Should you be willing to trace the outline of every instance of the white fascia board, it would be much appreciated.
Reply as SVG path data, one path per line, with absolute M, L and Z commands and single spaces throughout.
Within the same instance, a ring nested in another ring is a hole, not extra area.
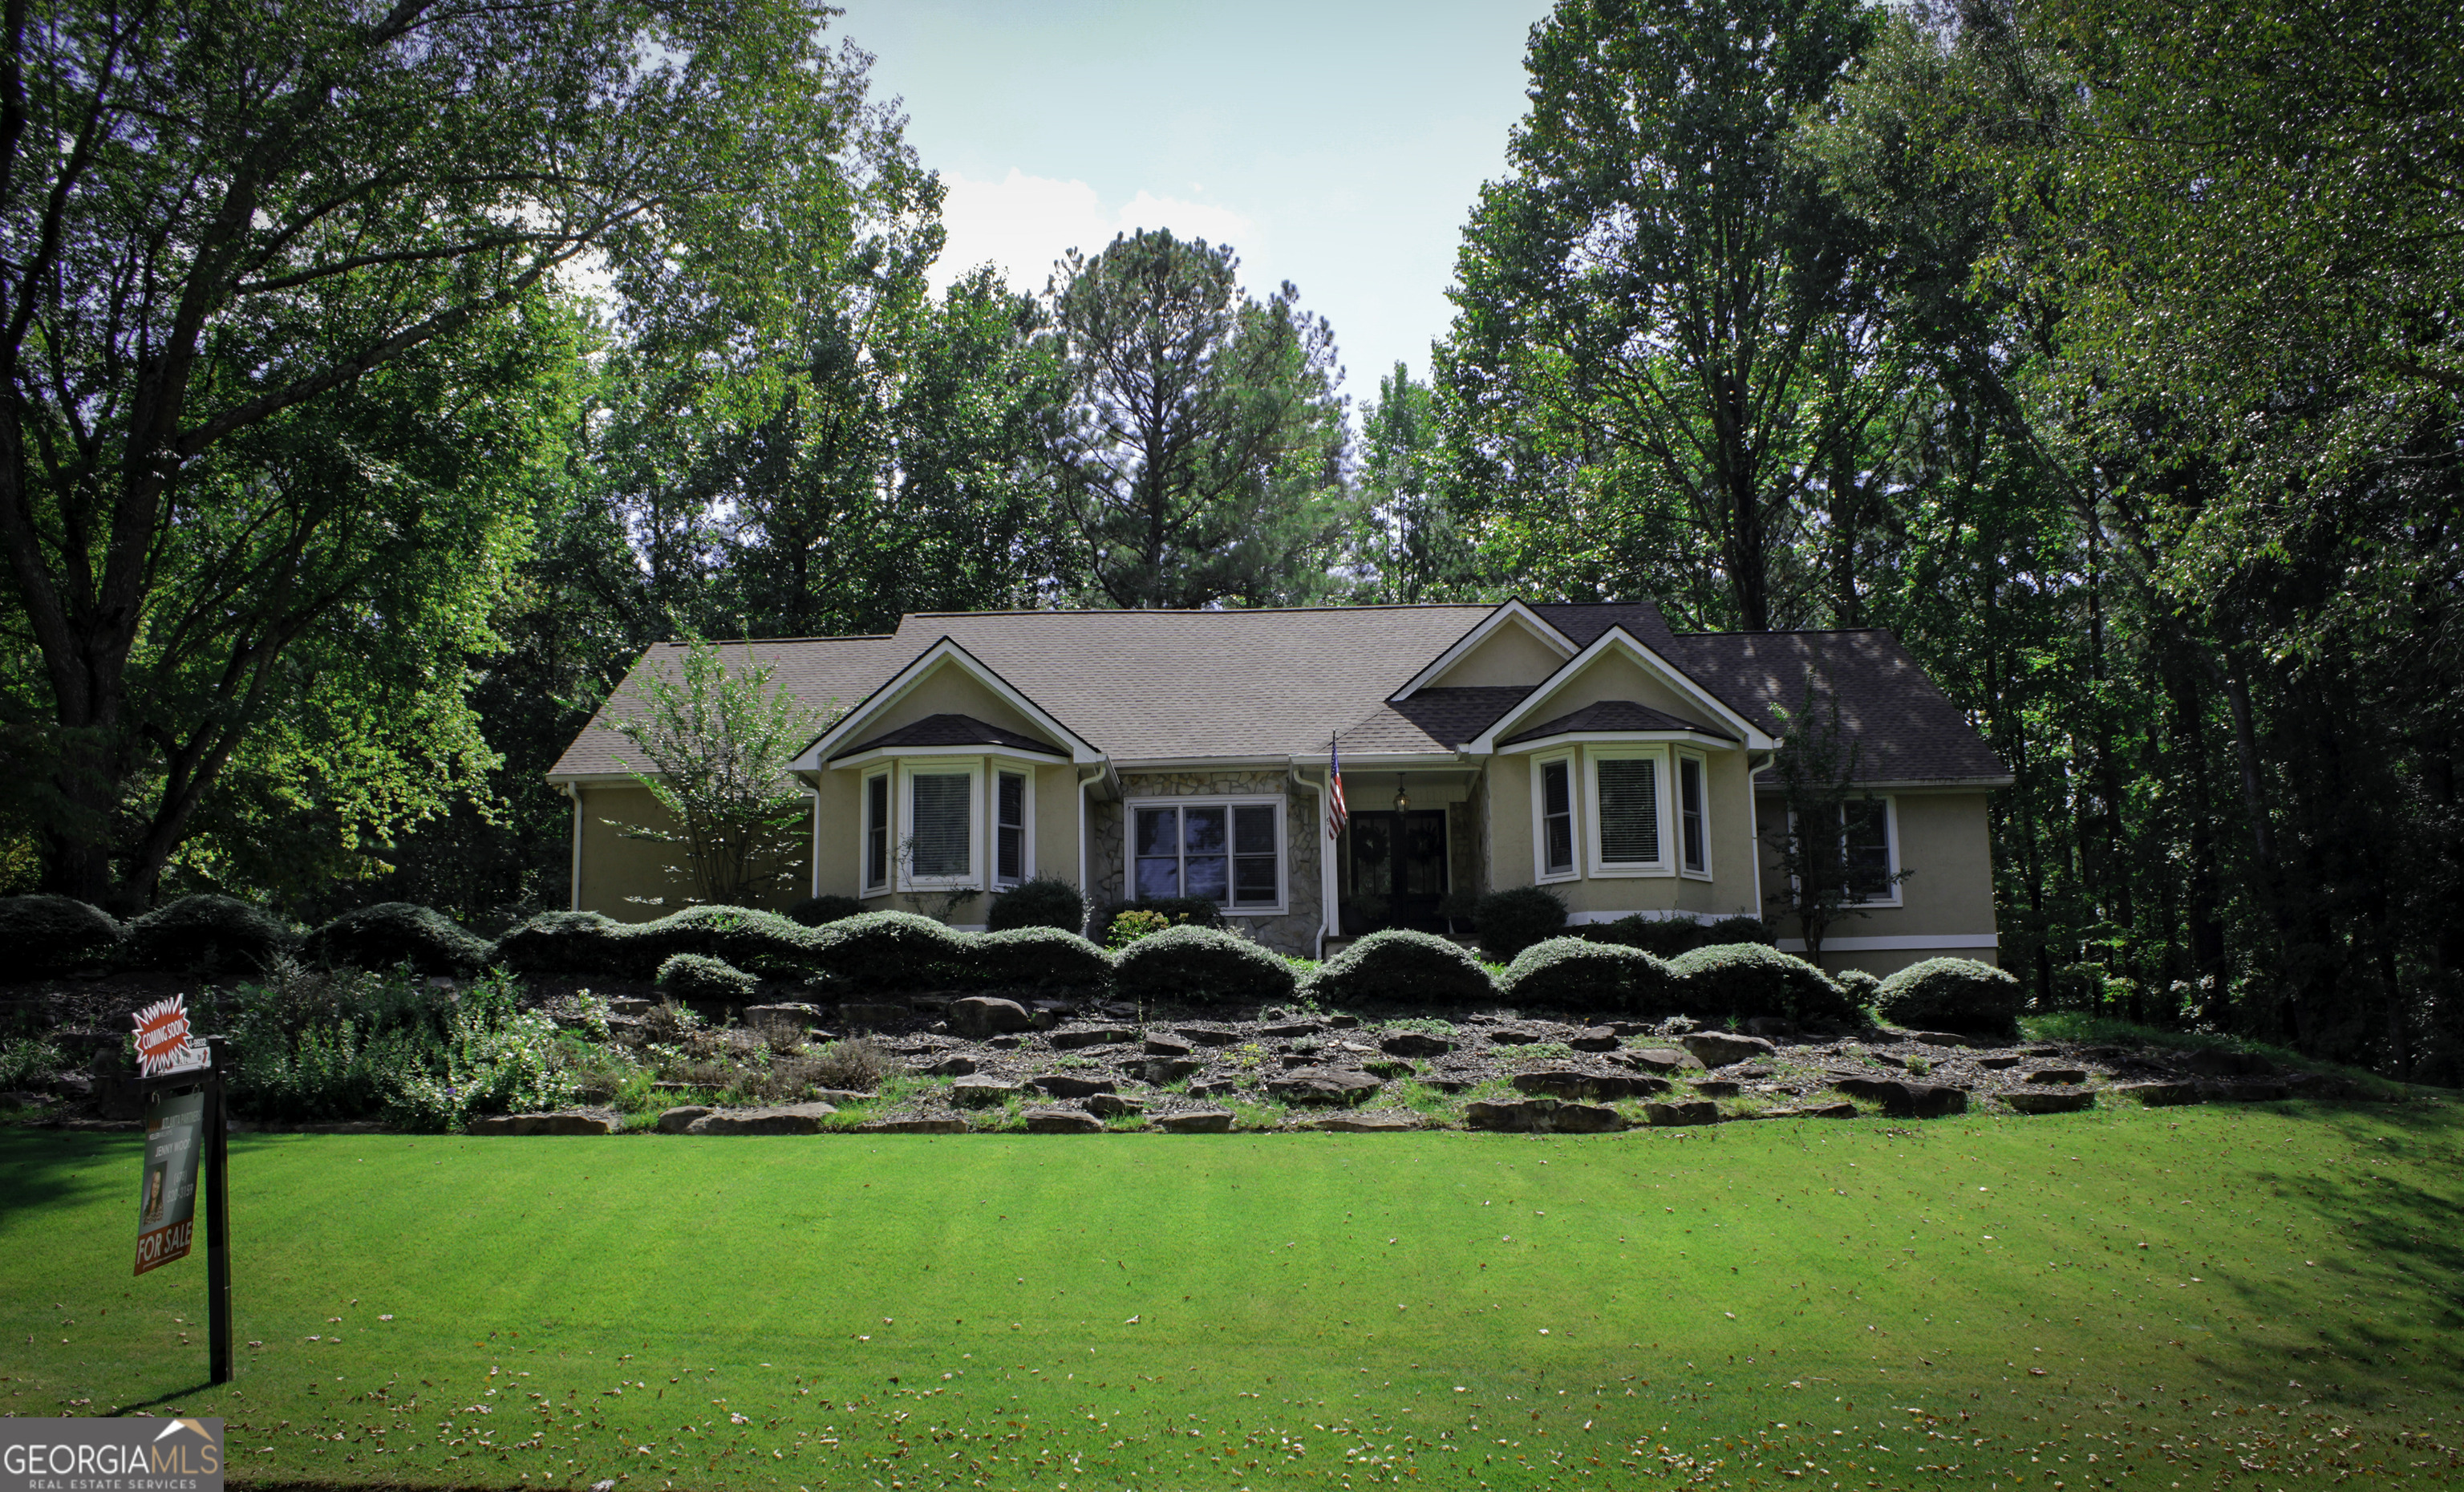
M 543 779 L 552 786 L 587 785 L 606 783 L 632 783 L 638 780 L 633 773 L 622 771 L 609 773 L 553 774 Z
M 1774 750 L 1778 742 L 1700 686 L 1682 669 L 1654 651 L 1618 625 L 1611 627 L 1593 644 L 1570 659 L 1463 749 L 1468 754 L 1495 754 L 1500 740 L 1517 725 L 1533 714 L 1559 683 L 1571 677 L 1606 650 L 1618 647 L 1721 722 L 1733 727 L 1746 748 L 1751 751 Z
M 1071 761 L 1084 764 L 1104 761 L 1103 755 L 953 640 L 945 635 L 852 709 L 794 758 L 790 769 L 820 770 L 827 763 L 830 752 L 856 735 L 866 721 L 906 695 L 936 668 L 946 665 L 963 669 L 1019 712 L 1067 744 Z M 970 749 L 978 756 L 992 748 L 987 746 Z
M 1993 933 L 1970 934 L 1909 934 L 1825 937 L 1822 948 L 1827 952 L 1905 952 L 1946 950 L 1982 950 L 1998 948 L 1998 935 Z M 1802 953 L 1806 951 L 1805 939 L 1799 938 L 1781 938 L 1777 946 L 1782 952 Z
M 2016 782 L 2013 776 L 2006 775 L 1994 778 L 1857 780 L 1847 784 L 1850 791 L 1890 792 L 1931 790 L 1957 791 L 1979 791 L 2013 786 Z M 1754 788 L 1757 793 L 1774 795 L 1779 791 L 1777 784 L 1759 781 L 1759 773 L 1767 768 L 1757 768 Z
M 1573 641 L 1535 614 L 1518 599 L 1511 599 L 1495 609 L 1387 699 L 1391 701 L 1407 698 L 1443 672 L 1509 620 L 1522 624 L 1542 643 L 1565 660 L 1577 654 Z
M 1497 756 L 1517 755 L 1584 744 L 1619 744 L 1675 742 L 1696 746 L 1708 750 L 1741 750 L 1736 740 L 1693 731 L 1673 732 L 1586 732 L 1563 733 L 1497 748 Z

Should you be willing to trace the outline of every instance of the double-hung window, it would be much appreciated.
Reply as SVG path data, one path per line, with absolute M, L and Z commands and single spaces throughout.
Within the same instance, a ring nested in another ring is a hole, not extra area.
M 1702 757 L 1680 752 L 1677 758 L 1680 870 L 1689 875 L 1708 875 L 1707 818 L 1705 763 Z
M 1138 899 L 1190 897 L 1207 899 L 1233 912 L 1275 912 L 1283 908 L 1281 801 L 1132 803 L 1132 883 Z
M 1571 878 L 1576 873 L 1573 757 L 1539 761 L 1535 766 L 1538 868 L 1539 880 Z
M 1667 758 L 1663 749 L 1588 749 L 1596 828 L 1592 867 L 1595 874 L 1637 873 L 1666 870 L 1663 766 Z
M 888 890 L 891 880 L 892 842 L 891 808 L 891 774 L 886 770 L 867 776 L 863 780 L 863 888 L 868 892 Z
M 1842 834 L 1846 875 L 1851 900 L 1861 903 L 1896 902 L 1899 894 L 1891 832 L 1891 804 L 1888 799 L 1874 798 L 1842 804 Z
M 909 791 L 907 858 L 909 878 L 918 884 L 950 884 L 970 879 L 975 871 L 973 829 L 975 771 L 969 766 L 956 769 L 919 766 L 907 769 L 906 778 Z
M 1028 872 L 1028 798 L 1029 779 L 1025 773 L 1005 770 L 996 773 L 995 812 L 995 883 L 998 888 L 1014 887 L 1024 880 Z

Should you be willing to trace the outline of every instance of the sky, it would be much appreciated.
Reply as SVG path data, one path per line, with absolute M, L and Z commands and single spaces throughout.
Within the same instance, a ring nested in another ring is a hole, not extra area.
M 1445 331 L 1456 246 L 1482 184 L 1504 174 L 1507 134 L 1525 110 L 1522 61 L 1529 27 L 1548 11 L 1546 1 L 1252 0 L 1241 6 L 1170 0 L 844 0 L 835 33 L 872 53 L 875 98 L 903 99 L 909 141 L 945 184 L 948 247 L 935 275 L 941 285 L 983 261 L 1000 265 L 1014 287 L 1041 291 L 1064 250 L 1099 251 L 1117 231 L 1145 226 L 1235 247 L 1245 288 L 1262 296 L 1288 279 L 1304 307 L 1331 320 L 1354 402 L 1375 398 L 1378 381 L 1399 359 L 1425 379 L 1430 342 Z

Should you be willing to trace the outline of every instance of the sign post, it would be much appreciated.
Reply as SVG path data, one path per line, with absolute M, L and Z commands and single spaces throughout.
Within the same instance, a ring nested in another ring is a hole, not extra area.
M 192 1246 L 195 1206 L 202 1189 L 206 1211 L 209 1382 L 221 1385 L 233 1377 L 228 1181 L 227 1044 L 220 1037 L 200 1042 L 190 1031 L 183 996 L 175 995 L 133 1014 L 136 1041 L 147 1093 L 145 1167 L 141 1191 L 140 1230 L 134 1273 L 141 1274 L 187 1256 Z

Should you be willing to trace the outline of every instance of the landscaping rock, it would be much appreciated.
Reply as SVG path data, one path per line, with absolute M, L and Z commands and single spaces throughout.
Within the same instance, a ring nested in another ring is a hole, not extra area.
M 663 1111 L 655 1122 L 656 1133 L 676 1134 L 685 1132 L 693 1122 L 715 1111 L 708 1106 L 696 1105 L 674 1106 Z
M 1084 1105 L 1089 1112 L 1108 1118 L 1144 1113 L 1146 1105 L 1142 1100 L 1114 1093 L 1104 1093 L 1090 1096 Z
M 1560 1102 L 1551 1116 L 1551 1130 L 1562 1133 L 1600 1133 L 1620 1131 L 1628 1128 L 1627 1122 L 1617 1110 L 1610 1107 Z
M 1235 1115 L 1225 1110 L 1198 1110 L 1166 1115 L 1155 1121 L 1155 1127 L 1172 1133 L 1226 1133 L 1232 1129 Z
M 1099 1045 L 1114 1044 L 1137 1040 L 1139 1033 L 1133 1028 L 1117 1026 L 1091 1026 L 1054 1031 L 1049 1038 L 1049 1043 L 1055 1050 L 1068 1050 Z
M 2134 1098 L 2150 1107 L 2167 1107 L 2195 1104 L 2201 1101 L 2200 1085 L 2187 1082 L 2142 1082 L 2113 1086 L 2105 1091 L 2114 1096 Z
M 1028 1038 L 1015 1034 L 1005 1034 L 991 1037 L 985 1040 L 984 1044 L 997 1049 L 1009 1050 L 1017 1049 L 1027 1044 Z
M 1158 1086 L 1170 1084 L 1202 1069 L 1206 1064 L 1191 1058 L 1147 1060 L 1139 1065 L 1145 1082 Z
M 962 1108 L 994 1107 L 1023 1093 L 1024 1085 L 1019 1081 L 991 1076 L 979 1075 L 960 1078 L 952 1087 L 950 1097 L 955 1106 Z
M 1054 1108 L 1028 1108 L 1023 1115 L 1026 1130 L 1031 1133 L 1097 1133 L 1104 1130 L 1101 1121 L 1088 1113 L 1073 1109 Z
M 1904 1039 L 1910 1042 L 1945 1048 L 1965 1048 L 1974 1044 L 1970 1038 L 1955 1033 L 1912 1030 L 1904 1033 Z
M 846 1023 L 858 1028 L 878 1028 L 905 1021 L 913 1016 L 912 1010 L 902 1003 L 865 1001 L 842 1003 L 839 1014 Z
M 1381 1079 L 1390 1081 L 1412 1076 L 1416 1069 L 1413 1063 L 1399 1059 L 1382 1059 L 1363 1063 L 1361 1069 Z
M 1324 1068 L 1301 1068 L 1266 1082 L 1267 1092 L 1289 1103 L 1310 1105 L 1326 1104 L 1350 1106 L 1363 1102 L 1382 1086 L 1379 1080 L 1364 1072 Z
M 1946 1086 L 1908 1083 L 1853 1076 L 1834 1085 L 1842 1092 L 1881 1103 L 1888 1114 L 1912 1117 L 1935 1117 L 1967 1111 L 1967 1096 L 1963 1090 Z
M 1210 1027 L 1183 1026 L 1175 1028 L 1177 1035 L 1198 1046 L 1208 1047 L 1230 1045 L 1242 1040 L 1241 1033 Z
M 1666 1090 L 1669 1086 L 1664 1080 L 1566 1070 L 1516 1074 L 1510 1081 L 1514 1087 L 1525 1094 L 1568 1099 L 1613 1099 Z
M 1229 1078 L 1221 1078 L 1196 1083 L 1191 1086 L 1190 1091 L 1194 1096 L 1204 1097 L 1229 1096 L 1238 1092 L 1241 1086 L 1239 1080 Z
M 1545 1131 L 1557 1106 L 1556 1100 L 1542 1098 L 1511 1101 L 1475 1101 L 1465 1107 L 1465 1123 L 1469 1129 L 1506 1130 L 1521 1132 Z
M 822 1102 L 841 1106 L 868 1102 L 874 1096 L 871 1092 L 823 1087 L 813 1090 L 812 1096 Z
M 1301 1127 L 1309 1130 L 1340 1132 L 1388 1132 L 1413 1130 L 1422 1128 L 1417 1118 L 1396 1115 L 1337 1115 L 1318 1118 L 1307 1122 Z
M 1977 1064 L 1982 1067 L 1994 1070 L 2004 1070 L 2016 1066 L 2023 1059 L 2017 1055 L 2005 1054 L 1977 1058 Z
M 632 997 L 609 997 L 606 1001 L 611 1014 L 624 1017 L 640 1017 L 646 1015 L 654 1005 L 653 1001 L 646 998 Z
M 1628 1064 L 1657 1072 L 1670 1072 L 1688 1069 L 1699 1069 L 1705 1064 L 1687 1053 L 1662 1048 L 1646 1048 L 1619 1054 Z
M 964 1120 L 954 1117 L 944 1118 L 921 1118 L 889 1119 L 869 1122 L 856 1127 L 856 1132 L 893 1134 L 905 1133 L 942 1134 L 963 1133 L 967 1127 Z
M 1081 1099 L 1097 1094 L 1116 1091 L 1112 1080 L 1081 1077 L 1065 1073 L 1042 1074 L 1030 1080 L 1032 1086 L 1054 1097 Z
M 1448 1055 L 1456 1049 L 1457 1043 L 1425 1034 L 1415 1032 L 1401 1032 L 1389 1037 L 1379 1042 L 1379 1049 L 1395 1057 L 1420 1059 Z
M 746 1006 L 742 1013 L 745 1024 L 757 1027 L 766 1024 L 786 1023 L 811 1030 L 822 1025 L 822 1014 L 812 1005 L 801 1003 L 774 1003 Z
M 912 1069 L 919 1075 L 958 1077 L 970 1075 L 979 1071 L 979 1064 L 974 1059 L 963 1056 L 951 1056 L 928 1064 L 916 1065 Z
M 1706 1068 L 1716 1068 L 1757 1057 L 1768 1058 L 1773 1054 L 1775 1048 L 1770 1040 L 1726 1032 L 1697 1032 L 1680 1038 L 1681 1044 Z
M 1152 1033 L 1145 1040 L 1143 1049 L 1149 1055 L 1167 1057 L 1188 1057 L 1195 1049 L 1194 1044 L 1182 1039 Z
M 1326 1023 L 1329 1029 L 1337 1030 L 1357 1029 L 1360 1024 L 1358 1017 L 1348 1015 L 1333 1015 L 1327 1018 Z
M 2084 1110 L 2094 1107 L 2095 1093 L 2089 1090 L 2051 1091 L 2013 1091 L 2002 1094 L 2002 1099 L 2015 1111 L 2025 1114 L 2040 1114 Z
M 466 1131 L 472 1134 L 522 1135 L 603 1135 L 619 1132 L 621 1123 L 614 1115 L 580 1111 L 482 1116 L 470 1121 Z
M 1016 1001 L 989 997 L 975 996 L 954 1000 L 948 1008 L 947 1017 L 951 1028 L 959 1034 L 978 1037 L 1024 1031 L 1031 1027 L 1032 1020 L 1025 1008 Z
M 1271 1040 L 1287 1040 L 1321 1034 L 1326 1028 L 1323 1023 L 1316 1021 L 1287 1021 L 1260 1027 L 1258 1034 L 1261 1038 Z
M 2034 1085 L 2072 1085 L 2084 1083 L 2088 1075 L 2085 1069 L 2075 1067 L 2043 1067 L 2022 1074 L 2022 1081 Z
M 683 1132 L 695 1135 L 744 1134 L 810 1134 L 822 1131 L 823 1120 L 838 1111 L 832 1105 L 815 1102 L 798 1105 L 712 1111 L 692 1122 Z
M 1699 1095 L 1713 1098 L 1735 1097 L 1742 1091 L 1742 1085 L 1736 1082 L 1713 1080 L 1697 1081 L 1692 1086 Z
M 1653 1127 L 1675 1127 L 1714 1124 L 1719 1120 L 1717 1106 L 1707 1100 L 1657 1102 L 1645 1105 L 1646 1121 Z
M 1735 1117 L 1749 1119 L 1834 1118 L 1856 1118 L 1859 1112 L 1853 1104 L 1845 1103 L 1772 1108 L 1750 1114 L 1740 1114 Z
M 1569 1043 L 1575 1051 L 1603 1052 L 1616 1050 L 1622 1040 L 1615 1031 L 1606 1027 L 1595 1027 L 1585 1029 L 1570 1040 Z
M 1489 1044 L 1535 1044 L 1551 1039 L 1545 1034 L 1523 1026 L 1500 1026 L 1489 1029 L 1485 1034 Z

